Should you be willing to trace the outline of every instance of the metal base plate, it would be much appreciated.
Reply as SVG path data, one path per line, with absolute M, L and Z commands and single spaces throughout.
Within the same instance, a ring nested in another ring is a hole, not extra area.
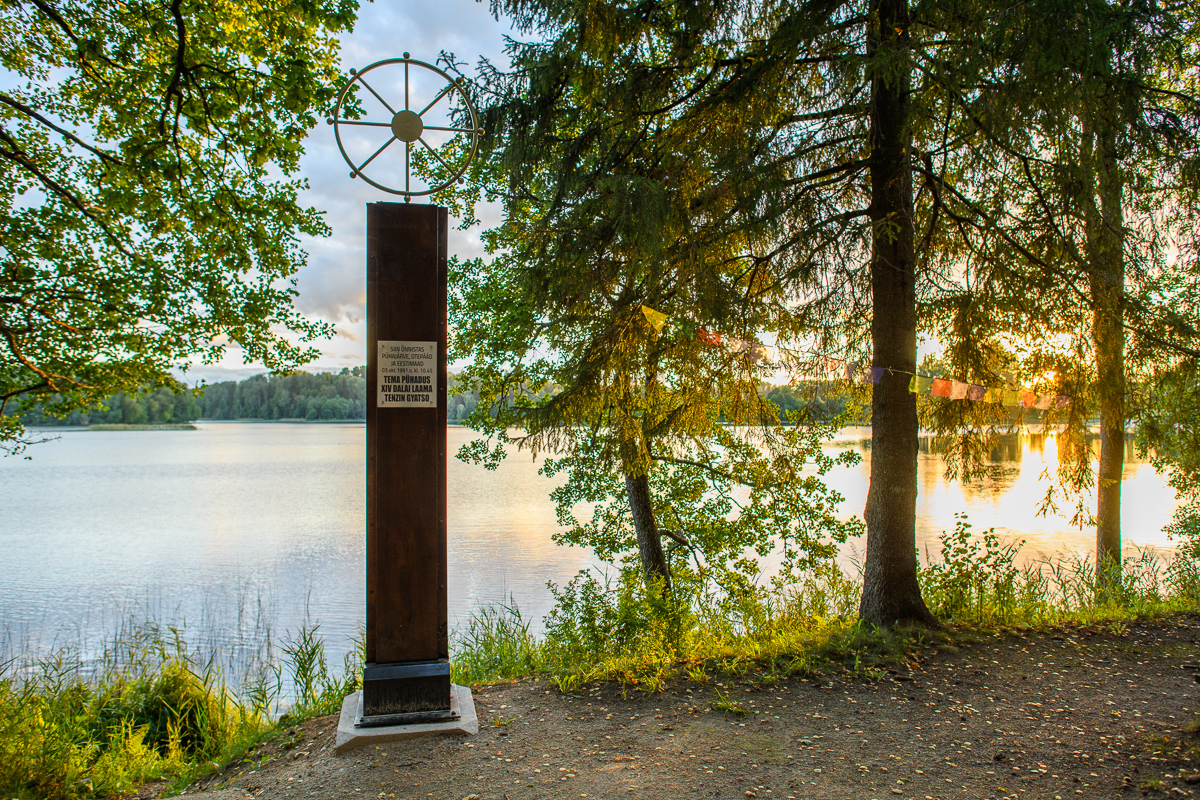
M 461 711 L 459 707 L 459 699 L 456 692 L 451 692 L 450 699 L 450 708 L 442 710 L 366 716 L 363 713 L 363 693 L 359 691 L 355 723 L 355 727 L 374 727 L 417 724 L 447 722 L 455 721 L 461 719 Z

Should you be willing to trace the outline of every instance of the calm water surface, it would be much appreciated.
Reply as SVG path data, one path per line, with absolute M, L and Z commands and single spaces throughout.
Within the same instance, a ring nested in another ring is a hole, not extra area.
M 37 651 L 58 643 L 95 648 L 129 616 L 185 626 L 215 650 L 253 647 L 267 624 L 277 637 L 307 620 L 320 623 L 335 661 L 347 650 L 364 614 L 364 427 L 360 424 L 309 425 L 204 422 L 194 431 L 61 431 L 56 440 L 29 449 L 32 460 L 0 459 L 0 637 L 0 652 Z M 558 528 L 548 494 L 557 483 L 540 475 L 528 454 L 514 454 L 493 473 L 452 459 L 448 467 L 450 619 L 461 623 L 479 604 L 515 600 L 527 616 L 538 621 L 551 605 L 546 581 L 564 582 L 595 563 L 587 551 L 553 545 L 550 536 Z M 970 486 L 945 479 L 941 458 L 924 451 L 919 458 L 918 543 L 936 555 L 938 534 L 954 527 L 954 512 L 967 512 L 977 532 L 993 526 L 1005 538 L 1025 539 L 1025 558 L 1091 553 L 1095 533 L 1070 528 L 1071 507 L 1061 515 L 1035 516 L 1036 504 L 1046 489 L 1040 475 L 1057 463 L 1053 437 L 1019 437 L 999 458 L 996 476 Z M 1127 462 L 1122 525 L 1129 545 L 1168 547 L 1163 530 L 1176 505 L 1174 495 L 1149 464 Z M 848 429 L 828 448 L 860 450 L 864 463 L 830 474 L 828 482 L 844 496 L 843 515 L 860 514 L 865 501 L 870 454 L 868 429 Z M 470 430 L 449 428 L 450 453 L 470 439 Z M 849 543 L 844 560 L 851 563 L 866 543 Z

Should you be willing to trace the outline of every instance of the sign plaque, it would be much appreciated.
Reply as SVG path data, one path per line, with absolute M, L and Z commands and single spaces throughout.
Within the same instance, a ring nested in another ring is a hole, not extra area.
M 389 341 L 380 340 L 378 346 L 377 407 L 436 407 L 438 386 L 437 377 L 438 359 L 437 342 Z

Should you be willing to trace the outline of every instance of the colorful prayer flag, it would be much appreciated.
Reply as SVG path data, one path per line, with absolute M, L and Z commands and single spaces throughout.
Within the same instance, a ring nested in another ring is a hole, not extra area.
M 1071 397 L 1066 395 L 1057 395 L 1055 399 L 1055 407 L 1058 409 L 1064 409 L 1069 407 L 1071 403 Z
M 950 399 L 966 399 L 970 385 L 966 383 L 955 380 L 951 381 Z
M 845 362 L 844 376 L 846 380 L 852 380 L 855 372 L 857 372 L 859 362 L 857 360 L 853 362 Z
M 1005 407 L 1015 407 L 1019 406 L 1021 402 L 1020 397 L 1021 393 L 1015 389 L 1006 389 L 1008 388 L 1002 390 L 1002 405 Z
M 885 371 L 884 367 L 871 366 L 863 378 L 864 383 L 868 382 L 873 385 L 878 385 Z M 910 391 L 912 390 L 910 381 Z
M 1023 390 L 1020 395 L 1021 403 L 1026 409 L 1032 408 L 1036 402 L 1037 396 L 1035 393 L 1029 390 Z
M 983 402 L 1001 404 L 1003 397 L 1003 390 L 998 387 L 987 387 L 985 394 L 983 398 Z
M 1040 410 L 1048 410 L 1054 402 L 1056 395 L 1052 394 L 1038 394 L 1036 400 L 1034 407 Z
M 949 398 L 952 387 L 952 380 L 938 378 L 932 380 L 932 387 L 930 393 L 931 396 L 938 397 Z
M 650 325 L 655 329 L 656 333 L 661 333 L 662 329 L 669 318 L 668 315 L 645 306 L 641 304 L 641 310 Z
M 974 384 L 970 384 L 967 395 L 968 399 L 976 402 L 984 400 L 987 391 L 985 386 Z
M 763 344 L 753 343 L 751 346 L 751 350 L 750 354 L 751 360 L 757 362 L 761 361 L 770 364 L 777 363 L 778 359 L 774 348 Z
M 751 343 L 734 337 L 727 336 L 725 339 L 725 345 L 728 350 L 735 354 L 740 354 L 745 352 L 751 347 Z
M 697 340 L 701 341 L 713 346 L 720 346 L 722 339 L 722 335 L 717 332 L 710 332 L 702 328 L 697 333 Z

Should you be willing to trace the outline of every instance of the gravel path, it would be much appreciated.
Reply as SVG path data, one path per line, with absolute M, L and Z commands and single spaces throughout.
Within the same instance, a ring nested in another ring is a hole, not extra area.
M 520 800 L 527 798 L 760 798 L 834 800 L 1001 798 L 1114 798 L 1191 796 L 1200 786 L 1191 751 L 1200 741 L 1183 729 L 1199 715 L 1200 616 L 1190 615 L 1109 628 L 991 636 L 922 653 L 910 672 L 875 681 L 839 678 L 766 684 L 755 674 L 705 685 L 683 682 L 662 694 L 621 696 L 616 686 L 587 687 L 572 697 L 533 680 L 475 689 L 481 731 L 475 736 L 401 741 L 333 755 L 334 716 L 311 721 L 188 792 L 229 787 L 265 800 L 432 798 L 439 800 Z M 741 716 L 713 709 L 717 689 L 748 712 Z

